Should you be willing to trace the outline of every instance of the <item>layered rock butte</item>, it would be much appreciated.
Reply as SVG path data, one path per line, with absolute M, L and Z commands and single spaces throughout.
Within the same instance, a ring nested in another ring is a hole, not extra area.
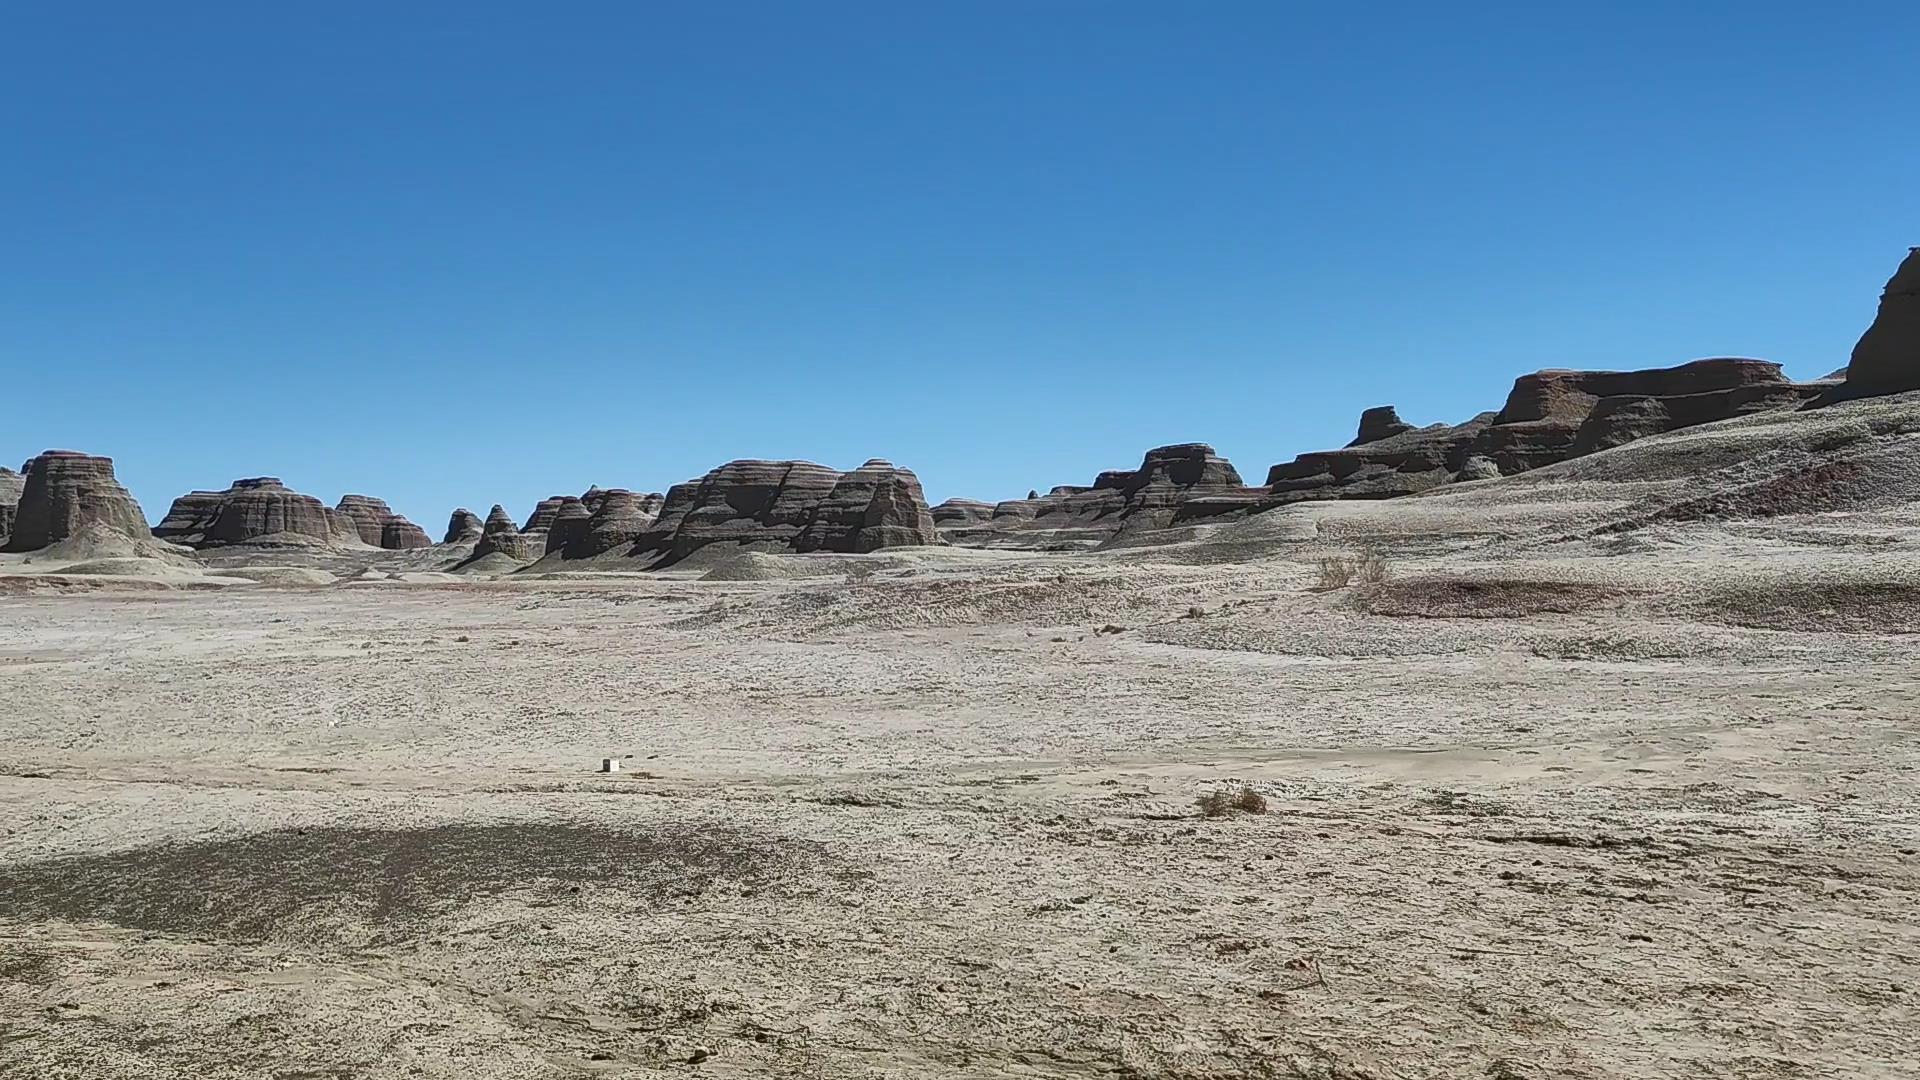
M 151 532 L 157 538 L 198 548 L 257 543 L 311 543 L 329 546 L 357 545 L 363 542 L 356 522 L 345 513 L 328 507 L 317 498 L 290 490 L 276 476 L 237 479 L 224 491 L 194 491 L 175 499 L 164 519 Z
M 141 508 L 115 476 L 112 459 L 63 450 L 49 450 L 27 462 L 20 480 L 20 491 L 4 550 L 11 552 L 33 551 L 76 536 L 89 529 L 100 529 L 142 539 L 148 535 L 148 526 Z
M 334 510 L 352 520 L 362 542 L 375 547 L 392 550 L 402 550 L 429 547 L 433 543 L 423 529 L 392 510 L 383 500 L 365 495 L 349 494 L 341 498 Z
M 448 545 L 477 544 L 484 531 L 484 522 L 468 508 L 457 508 L 451 515 L 442 543 Z
M 798 552 L 866 552 L 892 546 L 940 543 L 918 479 L 911 471 L 876 458 L 846 475 L 820 464 L 801 461 L 738 460 L 716 468 L 699 479 L 672 486 L 658 517 L 635 540 L 629 553 L 662 568 L 702 548 L 717 543 L 782 548 Z

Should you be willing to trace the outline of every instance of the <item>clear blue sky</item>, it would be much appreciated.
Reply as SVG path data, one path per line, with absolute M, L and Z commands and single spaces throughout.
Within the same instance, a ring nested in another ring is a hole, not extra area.
M 1547 366 L 1641 368 L 1724 354 L 1769 357 L 1810 378 L 1843 364 L 1886 278 L 1919 234 L 1919 7 L 1905 3 L 1348 4 L 1124 2 L 441 4 L 23 3 L 0 18 L 0 460 L 59 446 L 109 454 L 154 519 L 176 493 L 265 472 L 330 501 L 346 490 L 382 496 L 435 532 L 455 504 L 527 512 L 536 496 L 600 484 L 659 490 L 733 457 L 803 457 L 845 468 L 879 455 L 916 468 L 931 496 L 1009 497 L 1136 463 L 1147 446 L 1211 441 L 1256 483 L 1270 463 L 1347 440 L 1362 407 L 1392 401 L 1413 422 L 1455 421 L 1499 405 L 1515 374 Z

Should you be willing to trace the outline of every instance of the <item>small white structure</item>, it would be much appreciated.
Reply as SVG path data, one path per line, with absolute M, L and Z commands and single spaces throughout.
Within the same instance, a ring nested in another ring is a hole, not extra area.
M 602 759 L 600 771 L 603 773 L 616 773 L 620 771 L 620 759 L 611 757 Z

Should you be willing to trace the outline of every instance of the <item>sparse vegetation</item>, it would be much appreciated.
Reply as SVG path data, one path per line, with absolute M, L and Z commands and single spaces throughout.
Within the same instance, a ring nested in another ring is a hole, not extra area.
M 1211 818 L 1223 817 L 1235 812 L 1258 815 L 1267 813 L 1268 804 L 1265 798 L 1250 787 L 1242 787 L 1236 791 L 1221 790 L 1207 793 L 1196 800 L 1196 805 L 1203 816 Z
M 1355 583 L 1376 584 L 1387 579 L 1387 563 L 1383 554 L 1371 549 L 1364 549 L 1358 553 L 1323 556 L 1316 561 L 1318 591 L 1329 591 L 1345 588 Z

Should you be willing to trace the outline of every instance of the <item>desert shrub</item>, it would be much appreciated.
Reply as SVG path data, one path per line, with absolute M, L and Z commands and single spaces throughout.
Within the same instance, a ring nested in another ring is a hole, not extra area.
M 1202 815 L 1210 818 L 1224 816 L 1236 811 L 1251 814 L 1263 814 L 1267 812 L 1268 804 L 1264 797 L 1250 787 L 1243 787 L 1236 791 L 1216 791 L 1207 793 L 1196 800 L 1196 804 Z
M 1344 588 L 1355 583 L 1372 584 L 1383 582 L 1387 576 L 1387 562 L 1382 554 L 1368 548 L 1357 553 L 1323 556 L 1317 560 L 1317 587 L 1321 592 Z

